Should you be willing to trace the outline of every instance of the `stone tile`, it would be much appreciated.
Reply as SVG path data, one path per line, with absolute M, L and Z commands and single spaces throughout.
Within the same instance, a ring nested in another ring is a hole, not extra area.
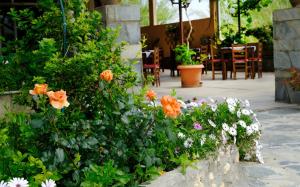
M 290 53 L 289 51 L 290 60 L 291 58 L 292 66 L 293 66 L 299 69 L 300 69 L 300 51 L 291 51 Z
M 274 27 L 277 28 L 274 31 L 274 39 L 276 40 L 280 39 L 284 40 L 291 39 L 299 39 L 300 31 L 300 22 L 297 20 L 292 20 L 294 21 L 280 22 L 276 23 Z
M 288 165 L 290 166 L 285 166 L 287 167 L 297 171 L 298 172 L 300 172 L 300 165 Z
M 290 58 L 288 54 L 289 53 L 279 51 L 275 51 L 274 58 L 274 65 L 275 69 L 289 69 L 291 66 Z
M 292 9 L 287 9 L 275 10 L 273 13 L 273 20 L 277 22 L 280 21 L 286 21 L 291 20 L 300 19 L 300 8 L 290 8 Z
M 274 50 L 277 51 L 284 51 L 293 50 L 294 48 L 294 41 L 292 40 L 275 40 L 274 43 Z
M 291 77 L 291 73 L 287 70 L 275 70 L 275 77 L 278 78 L 283 79 L 287 79 Z
M 286 85 L 281 81 L 276 81 L 275 86 L 275 101 L 278 101 L 290 103 L 290 100 L 287 89 L 286 90 Z

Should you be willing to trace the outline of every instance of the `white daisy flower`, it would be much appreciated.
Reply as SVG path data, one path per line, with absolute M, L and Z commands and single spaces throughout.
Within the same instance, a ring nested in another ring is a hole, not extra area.
M 188 108 L 187 107 L 187 106 L 183 101 L 178 99 L 177 102 L 179 102 L 180 106 L 184 109 Z
M 228 103 L 228 108 L 231 114 L 232 112 L 232 115 L 235 111 L 235 106 L 233 105 L 229 105 Z
M 251 135 L 253 132 L 253 130 L 251 126 L 247 126 L 246 129 L 246 133 L 247 135 Z
M 23 178 L 14 178 L 12 179 L 8 182 L 8 183 L 7 187 L 29 187 L 28 181 Z
M 251 124 L 251 128 L 253 129 L 253 131 L 257 132 L 255 131 L 259 131 L 259 124 L 257 123 L 253 123 L 255 124 Z
M 8 184 L 6 182 L 2 181 L 0 181 L 0 187 L 8 187 Z
M 258 161 L 262 164 L 264 164 L 263 156 L 262 156 L 261 152 L 257 150 L 256 153 L 256 157 Z
M 246 128 L 247 126 L 245 121 L 241 120 L 238 121 L 238 122 L 241 127 Z
M 208 119 L 208 123 L 213 127 L 216 127 L 216 125 L 212 120 Z
M 241 116 L 241 111 L 239 109 L 237 112 L 237 117 L 240 118 Z
M 231 127 L 230 127 L 228 132 L 229 132 L 230 135 L 235 136 L 237 135 L 237 132 L 235 128 Z
M 245 115 L 250 115 L 251 114 L 249 110 L 247 109 L 242 109 L 241 113 Z
M 222 138 L 223 145 L 224 144 L 228 143 L 227 142 L 227 138 L 226 133 L 223 129 L 221 132 Z
M 251 155 L 248 153 L 246 153 L 244 159 L 245 160 L 250 160 L 251 159 Z
M 233 122 L 232 127 L 236 129 L 237 128 L 237 124 L 235 122 L 234 124 Z
M 205 143 L 206 139 L 206 136 L 207 135 L 203 134 L 200 139 L 200 142 L 201 146 Z
M 223 122 L 222 127 L 224 131 L 228 131 L 229 129 L 229 128 L 228 124 L 224 123 Z
M 182 132 L 180 132 L 177 134 L 178 138 L 182 139 L 186 137 Z
M 200 106 L 195 102 L 189 102 L 191 103 L 186 104 L 187 108 L 192 108 Z
M 211 103 L 215 103 L 215 100 L 211 98 L 209 98 L 209 100 Z
M 245 100 L 244 102 L 246 107 L 250 107 L 250 103 L 249 100 Z
M 209 137 L 210 139 L 215 140 L 216 138 L 217 137 L 213 134 L 210 134 Z
M 211 107 L 211 109 L 214 113 L 217 109 L 217 105 L 213 104 L 214 105 L 210 105 Z
M 193 140 L 191 138 L 187 138 L 184 143 L 184 147 L 186 148 L 190 148 L 192 146 L 193 142 Z
M 48 180 L 47 180 L 40 185 L 43 187 L 56 187 L 56 184 L 54 180 L 50 179 Z
M 228 105 L 236 106 L 237 104 L 236 99 L 232 98 L 227 98 L 226 101 Z

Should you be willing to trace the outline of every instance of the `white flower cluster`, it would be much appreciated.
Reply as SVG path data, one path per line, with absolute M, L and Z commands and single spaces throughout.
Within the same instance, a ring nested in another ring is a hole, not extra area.
M 194 142 L 192 138 L 188 138 L 186 139 L 184 138 L 186 138 L 186 135 L 181 132 L 180 131 L 177 135 L 178 138 L 183 139 L 185 139 L 184 144 L 183 142 L 183 144 L 185 148 L 191 148 L 193 144 L 193 142 Z
M 14 178 L 12 179 L 8 182 L 0 181 L 0 187 L 29 187 L 28 181 L 26 179 L 22 178 Z M 51 179 L 44 181 L 41 185 L 41 187 L 56 187 L 56 182 Z

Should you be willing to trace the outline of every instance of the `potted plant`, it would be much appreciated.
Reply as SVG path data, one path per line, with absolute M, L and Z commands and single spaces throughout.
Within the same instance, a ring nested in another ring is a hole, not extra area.
M 192 59 L 192 55 L 195 55 L 195 52 L 189 48 L 190 47 L 186 44 L 181 44 L 183 45 L 179 45 L 173 50 L 175 51 L 176 59 L 177 62 L 181 62 L 181 65 L 176 66 L 180 72 L 181 78 L 181 86 L 184 87 L 196 87 L 200 86 L 202 75 L 202 70 L 204 67 L 201 61 L 196 61 Z
M 202 70 L 204 67 L 202 64 L 201 59 L 200 61 L 196 61 L 192 59 L 192 55 L 195 55 L 195 52 L 190 49 L 189 44 L 189 40 L 193 29 L 191 20 L 189 18 L 187 11 L 188 6 L 190 1 L 186 0 L 182 0 L 182 3 L 185 10 L 186 16 L 188 20 L 190 28 L 189 31 L 188 35 L 186 39 L 186 44 L 179 45 L 174 49 L 175 53 L 175 57 L 177 62 L 181 62 L 181 65 L 177 66 L 177 68 L 180 72 L 181 76 L 181 86 L 184 87 L 197 87 L 201 86 Z M 204 58 L 199 58 L 202 59 L 206 59 Z

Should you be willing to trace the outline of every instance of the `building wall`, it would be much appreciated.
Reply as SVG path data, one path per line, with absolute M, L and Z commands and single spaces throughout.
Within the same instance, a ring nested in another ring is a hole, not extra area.
M 201 19 L 192 21 L 193 31 L 190 40 L 190 45 L 192 48 L 196 48 L 200 46 L 200 39 L 204 37 L 210 37 L 217 33 L 218 31 L 218 1 L 216 0 L 210 0 L 210 18 Z M 160 25 L 146 26 L 141 28 L 141 34 L 145 36 L 150 43 L 155 43 L 155 41 L 159 40 L 158 47 L 163 48 L 165 58 L 170 56 L 170 49 L 171 47 L 166 32 L 168 26 L 179 24 L 177 23 L 174 24 L 168 24 Z M 189 30 L 189 24 L 188 22 L 184 22 L 184 31 L 185 39 L 188 34 Z M 179 36 L 179 31 L 178 34 Z
M 174 24 L 167 24 L 165 25 L 159 25 L 142 27 L 141 30 L 141 34 L 143 35 L 147 38 L 148 42 L 153 43 L 158 40 L 159 40 L 158 46 L 163 49 L 165 58 L 170 56 L 170 47 L 171 47 L 166 31 L 168 26 L 171 25 L 176 25 Z M 200 39 L 205 36 L 212 36 L 215 32 L 215 30 L 213 26 L 213 23 L 210 18 L 205 19 L 197 20 L 192 21 L 193 31 L 190 40 L 190 45 L 192 48 L 199 47 L 200 45 Z M 184 31 L 185 37 L 187 36 L 189 28 L 189 26 L 188 22 L 184 22 Z

